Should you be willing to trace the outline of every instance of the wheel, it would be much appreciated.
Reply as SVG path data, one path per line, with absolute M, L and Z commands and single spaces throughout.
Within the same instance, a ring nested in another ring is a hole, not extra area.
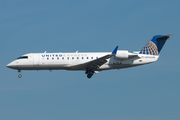
M 87 77 L 90 78 L 93 76 L 94 72 L 92 72 L 92 71 L 88 73 Z
M 85 73 L 85 74 L 89 74 L 92 70 L 91 69 L 87 69 Z
M 88 74 L 87 77 L 90 78 L 93 76 L 90 74 Z
M 86 75 L 87 73 L 87 78 L 91 78 L 93 76 L 94 72 L 93 70 L 89 69 L 87 69 L 85 73 Z
M 20 78 L 23 76 L 20 74 L 17 76 Z

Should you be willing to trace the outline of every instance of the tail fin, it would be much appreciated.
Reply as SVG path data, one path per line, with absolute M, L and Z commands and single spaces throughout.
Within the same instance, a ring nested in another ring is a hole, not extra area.
M 168 35 L 164 35 L 166 36 L 161 35 L 157 35 L 153 37 L 151 41 L 149 41 L 147 45 L 144 47 L 142 49 L 139 53 L 140 54 L 155 55 L 159 55 L 160 52 L 166 41 L 167 40 L 170 38 L 168 37 L 174 34 L 170 34 Z

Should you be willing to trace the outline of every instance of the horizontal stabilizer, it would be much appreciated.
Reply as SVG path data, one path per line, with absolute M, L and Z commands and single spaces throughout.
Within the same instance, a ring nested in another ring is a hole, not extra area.
M 170 35 L 166 35 L 159 37 L 155 38 L 159 40 L 170 39 L 169 36 L 175 35 L 173 34 L 168 34 Z

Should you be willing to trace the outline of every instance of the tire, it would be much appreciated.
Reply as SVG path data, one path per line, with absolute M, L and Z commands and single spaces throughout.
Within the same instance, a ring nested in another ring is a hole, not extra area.
M 17 76 L 20 78 L 23 76 L 20 74 Z
M 90 74 L 88 74 L 87 77 L 90 78 L 93 76 Z

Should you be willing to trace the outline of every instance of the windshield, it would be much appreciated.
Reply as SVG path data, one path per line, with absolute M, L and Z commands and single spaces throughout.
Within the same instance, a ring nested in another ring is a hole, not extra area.
M 28 56 L 20 56 L 22 57 L 18 57 L 17 59 L 28 59 Z

